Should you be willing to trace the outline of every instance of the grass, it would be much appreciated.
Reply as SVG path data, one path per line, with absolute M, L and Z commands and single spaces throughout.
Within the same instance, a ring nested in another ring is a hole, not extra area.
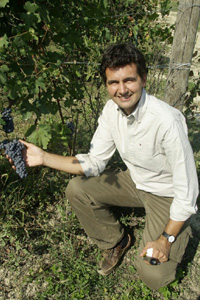
M 179 299 L 182 288 L 179 284 L 179 279 L 172 284 L 158 291 L 152 291 L 141 282 L 133 265 L 134 257 L 144 224 L 144 217 L 141 209 L 128 217 L 125 211 L 121 216 L 121 222 L 131 230 L 136 238 L 135 243 L 125 257 L 122 263 L 114 273 L 107 277 L 102 277 L 97 273 L 98 263 L 100 259 L 100 251 L 86 236 L 77 219 L 66 200 L 64 192 L 69 179 L 67 175 L 45 169 L 35 169 L 30 172 L 29 177 L 22 182 L 13 172 L 6 173 L 9 165 L 4 161 L 2 171 L 1 191 L 4 186 L 1 195 L 1 213 L 0 217 L 1 231 L 0 247 L 1 251 L 0 282 L 0 300 L 7 300 L 15 299 L 20 300 L 38 300 L 99 299 L 113 300 L 118 299 Z

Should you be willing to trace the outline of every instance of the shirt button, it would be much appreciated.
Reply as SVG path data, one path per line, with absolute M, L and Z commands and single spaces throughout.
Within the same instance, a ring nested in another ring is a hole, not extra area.
M 135 118 L 133 116 L 127 119 L 129 120 L 127 122 L 129 125 L 133 123 Z

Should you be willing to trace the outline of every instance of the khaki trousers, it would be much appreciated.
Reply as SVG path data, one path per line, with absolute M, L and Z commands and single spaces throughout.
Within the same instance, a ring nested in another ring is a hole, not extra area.
M 115 246 L 122 238 L 124 234 L 124 229 L 109 208 L 113 206 L 124 207 L 144 207 L 146 214 L 145 226 L 140 244 L 138 250 L 138 254 L 134 261 L 134 265 L 145 284 L 153 289 L 157 289 L 168 284 L 175 279 L 177 266 L 181 260 L 188 242 L 191 231 L 190 227 L 186 221 L 184 227 L 171 247 L 169 261 L 157 266 L 147 265 L 139 255 L 141 251 L 148 241 L 156 240 L 162 233 L 169 219 L 169 212 L 172 198 L 166 197 L 160 197 L 137 189 L 131 178 L 128 170 L 124 171 L 106 172 L 97 177 L 88 177 L 79 176 L 74 178 L 70 181 L 66 190 L 66 194 L 71 206 L 79 220 L 86 233 L 97 245 L 101 249 L 109 249 Z

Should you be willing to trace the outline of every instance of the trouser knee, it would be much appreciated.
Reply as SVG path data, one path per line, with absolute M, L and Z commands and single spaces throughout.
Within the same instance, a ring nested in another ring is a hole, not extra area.
M 65 193 L 68 200 L 71 201 L 72 199 L 81 197 L 84 193 L 84 187 L 86 182 L 86 178 L 83 176 L 77 176 L 70 180 L 67 186 Z
M 77 176 L 70 180 L 67 187 L 65 192 L 66 196 L 67 199 L 72 207 L 73 208 L 74 208 L 78 206 L 79 208 L 80 204 L 84 206 L 89 206 L 93 205 L 93 201 L 89 195 L 89 190 L 88 181 L 86 177 L 82 176 Z
M 140 258 L 141 261 L 137 261 L 135 262 L 135 266 L 139 275 L 140 278 L 150 289 L 157 290 L 162 287 L 165 286 L 174 280 L 176 276 L 176 271 L 177 263 L 173 261 L 169 261 L 160 265 L 156 266 L 149 265 L 147 264 Z
M 78 183 L 79 179 L 78 177 L 74 177 L 74 178 L 70 180 L 65 191 L 65 192 L 67 199 L 70 199 L 74 197 L 74 194 L 75 196 L 80 186 Z

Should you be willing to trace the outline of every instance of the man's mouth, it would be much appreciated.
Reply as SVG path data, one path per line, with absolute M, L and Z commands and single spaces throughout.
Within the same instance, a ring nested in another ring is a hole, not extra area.
M 117 97 L 121 100 L 119 101 L 126 101 L 130 99 L 132 95 L 133 94 L 128 94 L 130 95 L 123 96 L 119 96 Z

